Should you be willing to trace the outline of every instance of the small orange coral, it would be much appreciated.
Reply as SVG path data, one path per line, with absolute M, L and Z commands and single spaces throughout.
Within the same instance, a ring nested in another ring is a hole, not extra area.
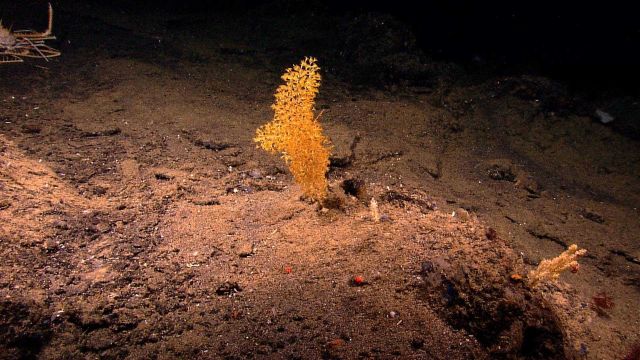
M 309 57 L 302 60 L 300 64 L 287 69 L 282 78 L 286 83 L 278 87 L 275 96 L 276 100 L 272 107 L 275 113 L 272 121 L 259 128 L 254 139 L 263 149 L 272 153 L 281 153 L 296 181 L 302 188 L 305 195 L 317 200 L 323 200 L 327 193 L 327 185 L 326 174 L 329 164 L 330 146 L 329 141 L 323 134 L 318 119 L 314 117 L 314 105 L 321 78 L 315 58 Z
M 550 260 L 546 259 L 542 260 L 536 269 L 530 271 L 527 277 L 531 288 L 545 282 L 552 282 L 557 280 L 562 272 L 569 269 L 577 271 L 579 267 L 577 260 L 580 257 L 586 255 L 587 251 L 584 249 L 579 249 L 577 245 L 573 244 L 568 247 L 565 251 L 558 256 Z

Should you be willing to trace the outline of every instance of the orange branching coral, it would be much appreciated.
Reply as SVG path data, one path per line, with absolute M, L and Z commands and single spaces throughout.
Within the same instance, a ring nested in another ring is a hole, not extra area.
M 286 83 L 278 87 L 275 96 L 275 102 L 272 106 L 275 112 L 273 120 L 259 128 L 254 139 L 263 149 L 272 153 L 280 153 L 290 169 L 296 182 L 300 185 L 307 196 L 317 200 L 323 200 L 327 194 L 327 185 L 326 174 L 329 164 L 330 146 L 329 141 L 323 134 L 318 118 L 314 117 L 314 105 L 321 78 L 316 58 L 310 57 L 302 60 L 300 64 L 287 69 L 282 78 Z
M 578 249 L 577 245 L 573 244 L 568 247 L 568 249 L 555 258 L 549 260 L 547 259 L 541 261 L 537 268 L 529 272 L 528 276 L 528 283 L 532 288 L 543 282 L 556 281 L 562 272 L 569 269 L 573 272 L 577 272 L 579 268 L 579 265 L 577 261 L 578 258 L 586 254 L 586 249 Z

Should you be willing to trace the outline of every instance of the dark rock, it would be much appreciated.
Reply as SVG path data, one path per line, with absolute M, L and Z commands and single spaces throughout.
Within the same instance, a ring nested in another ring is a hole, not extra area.
M 170 175 L 162 173 L 155 173 L 155 177 L 158 181 L 159 180 L 165 181 L 173 179 L 174 177 Z
M 91 131 L 83 133 L 84 138 L 85 137 L 95 137 L 108 136 L 112 136 L 117 135 L 121 133 L 121 129 L 119 128 L 110 128 L 112 129 L 108 129 L 97 131 Z
M 414 349 L 422 349 L 424 346 L 424 340 L 420 339 L 412 339 L 410 343 L 411 347 Z
M 584 218 L 597 223 L 602 224 L 605 222 L 604 218 L 599 214 L 595 212 L 591 211 L 587 209 L 584 209 L 581 214 Z
M 217 199 L 209 199 L 207 200 L 195 200 L 192 202 L 194 205 L 203 206 L 207 206 L 220 205 L 220 201 Z
M 487 228 L 485 234 L 488 240 L 493 240 L 497 239 L 498 235 L 496 231 L 492 228 Z
M 360 179 L 350 178 L 352 179 L 347 179 L 342 182 L 341 186 L 345 193 L 345 194 L 353 196 L 362 201 L 366 203 L 370 200 L 368 197 L 366 186 L 364 181 Z
M 429 261 L 424 261 L 421 265 L 421 274 L 425 275 L 430 273 L 434 272 L 434 266 L 433 262 Z
M 34 124 L 26 124 L 22 126 L 22 129 L 23 133 L 28 134 L 37 134 L 41 132 L 41 128 L 38 126 Z
M 517 174 L 512 163 L 508 160 L 496 159 L 491 162 L 487 171 L 488 176 L 493 180 L 515 182 L 516 180 Z
M 194 140 L 194 144 L 197 146 L 210 150 L 215 151 L 221 151 L 229 148 L 233 146 L 232 144 L 224 142 L 218 142 L 196 139 L 198 140 Z
M 242 291 L 242 289 L 238 283 L 237 282 L 233 282 L 227 281 L 222 284 L 217 288 L 216 293 L 217 295 L 222 296 L 227 296 Z

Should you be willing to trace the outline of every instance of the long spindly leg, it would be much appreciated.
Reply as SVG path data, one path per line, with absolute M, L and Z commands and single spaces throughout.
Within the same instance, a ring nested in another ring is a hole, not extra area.
M 11 53 L 7 53 L 2 51 L 0 51 L 0 64 L 7 63 L 20 63 L 24 61 L 23 59 L 16 55 Z
M 47 62 L 49 58 L 56 57 L 62 54 L 57 50 L 45 44 L 44 41 L 33 41 L 29 39 L 21 38 L 19 42 L 15 45 L 13 51 L 10 53 L 19 57 L 40 58 L 45 59 Z
M 36 58 L 42 58 L 48 61 L 49 58 L 60 56 L 61 52 L 43 43 L 37 43 L 30 46 L 24 48 L 23 52 L 21 52 L 19 56 L 25 57 Z
M 33 42 L 29 40 L 23 39 L 11 49 L 4 49 L 0 50 L 0 64 L 5 63 L 18 63 L 23 62 L 23 58 L 41 58 L 47 61 L 50 58 L 56 57 L 61 55 L 61 52 L 47 45 L 42 41 Z
M 49 58 L 57 57 L 61 55 L 60 51 L 49 46 L 45 44 L 41 44 L 37 46 L 40 51 L 40 53 L 45 56 L 44 57 L 48 59 Z

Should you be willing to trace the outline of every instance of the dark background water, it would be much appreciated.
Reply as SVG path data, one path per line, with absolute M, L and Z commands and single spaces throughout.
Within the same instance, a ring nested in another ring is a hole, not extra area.
M 485 67 L 500 73 L 534 73 L 558 79 L 580 90 L 609 92 L 619 94 L 638 94 L 640 77 L 640 13 L 634 9 L 633 2 L 603 1 L 507 1 L 427 0 L 419 2 L 400 0 L 391 1 L 285 0 L 270 1 L 240 0 L 209 1 L 199 0 L 163 1 L 141 0 L 115 0 L 107 2 L 92 0 L 97 3 L 136 12 L 143 16 L 162 10 L 198 14 L 204 11 L 243 11 L 270 3 L 277 3 L 278 8 L 283 9 L 283 16 L 288 16 L 287 12 L 320 11 L 338 17 L 353 14 L 376 12 L 391 14 L 412 29 L 422 50 L 435 59 L 455 62 L 464 66 L 476 68 Z M 0 5 L 0 16 L 20 10 L 31 14 L 47 2 L 40 0 L 9 1 L 1 0 Z
M 458 0 L 439 1 L 425 0 L 418 6 L 410 1 L 361 1 L 351 2 L 351 8 L 356 9 L 389 12 L 410 25 L 416 34 L 420 45 L 427 53 L 444 60 L 452 60 L 462 64 L 477 63 L 491 65 L 506 72 L 515 71 L 535 72 L 565 81 L 574 86 L 594 90 L 600 88 L 605 91 L 638 92 L 640 77 L 640 12 L 633 7 L 630 2 L 585 1 L 578 3 L 568 1 L 480 1 Z M 333 1 L 334 6 L 339 7 L 341 2 Z

